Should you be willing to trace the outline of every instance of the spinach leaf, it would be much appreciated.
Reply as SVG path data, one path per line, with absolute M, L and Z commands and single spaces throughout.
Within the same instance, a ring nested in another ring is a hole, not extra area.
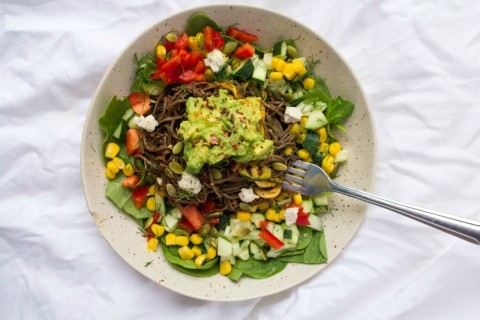
M 262 279 L 270 277 L 280 272 L 287 266 L 287 262 L 282 261 L 278 259 L 270 259 L 266 261 L 262 261 L 254 259 L 251 257 L 245 261 L 238 259 L 235 264 L 235 268 L 239 270 L 244 274 L 249 277 L 257 279 Z
M 299 226 L 298 228 L 300 235 L 299 233 L 299 238 L 296 247 L 293 249 L 286 250 L 279 255 L 283 257 L 288 256 L 302 254 L 305 252 L 305 248 L 307 248 L 310 244 L 312 240 L 313 236 L 313 229 L 309 227 L 303 226 Z
M 219 268 L 218 264 L 215 265 L 208 269 L 192 269 L 186 268 L 180 265 L 170 263 L 171 266 L 179 271 L 193 276 L 202 277 L 208 277 L 213 276 L 219 273 Z
M 344 100 L 342 97 L 338 97 L 333 99 L 330 104 L 325 111 L 325 115 L 330 125 L 331 124 L 340 124 L 350 116 L 353 112 L 354 108 L 354 104 L 348 100 Z
M 306 133 L 305 138 L 302 144 L 302 145 L 306 151 L 307 150 L 310 154 L 314 154 L 317 152 L 320 138 L 320 136 L 318 133 L 310 131 Z
M 131 215 L 136 219 L 142 219 L 150 217 L 154 214 L 144 207 L 140 209 L 136 208 L 131 198 L 131 191 L 128 189 L 122 186 L 123 175 L 119 175 L 114 179 L 108 181 L 107 186 L 105 193 L 106 197 L 113 201 L 117 206 L 125 212 Z
M 105 131 L 106 136 L 103 143 L 102 148 L 102 154 L 104 154 L 106 146 L 109 142 L 114 142 L 118 144 L 123 150 L 121 148 L 121 155 L 124 155 L 126 158 L 126 153 L 125 148 L 122 143 L 118 139 L 113 136 L 113 134 L 119 125 L 123 125 L 122 134 L 126 131 L 127 126 L 122 124 L 124 124 L 124 121 L 122 118 L 127 110 L 131 107 L 129 102 L 127 98 L 123 100 L 119 100 L 115 95 L 109 103 L 103 116 L 99 120 L 99 124 L 102 130 Z
M 326 263 L 327 261 L 326 245 L 325 241 L 324 232 L 320 231 L 314 231 L 311 243 L 305 249 L 303 253 L 296 255 L 282 256 L 277 259 L 286 262 L 290 262 L 310 264 L 317 264 Z
M 189 36 L 195 36 L 197 33 L 202 32 L 205 27 L 208 26 L 212 27 L 215 30 L 221 32 L 222 28 L 214 21 L 206 15 L 203 13 L 199 12 L 191 16 L 186 25 L 185 30 L 186 34 Z
M 305 102 L 308 103 L 313 103 L 317 101 L 319 101 L 323 102 L 327 104 L 327 107 L 330 103 L 331 99 L 331 95 L 329 90 L 324 80 L 320 78 L 315 78 L 315 87 L 311 89 L 306 92 L 305 93 L 303 97 Z
M 181 266 L 182 268 L 189 269 L 206 270 L 211 268 L 217 265 L 218 257 L 207 262 L 200 267 L 196 266 L 193 260 L 184 260 L 179 257 L 178 253 L 179 247 L 175 246 L 166 246 L 162 241 L 162 250 L 167 261 L 175 265 Z

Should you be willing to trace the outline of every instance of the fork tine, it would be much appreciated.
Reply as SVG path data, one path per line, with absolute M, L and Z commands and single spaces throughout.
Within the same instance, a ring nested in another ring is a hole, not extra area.
M 288 167 L 287 171 L 290 173 L 302 176 L 305 176 L 306 172 L 307 171 L 296 169 L 297 168 Z
M 305 191 L 306 190 L 302 187 L 298 185 L 289 183 L 284 181 L 283 183 L 282 181 L 282 187 L 293 191 L 299 193 L 304 193 Z
M 288 174 L 287 175 L 286 173 L 285 178 L 287 181 L 291 181 L 299 184 L 302 184 L 304 180 L 303 178 L 295 176 Z
M 305 170 L 309 168 L 310 164 L 310 163 L 299 160 L 298 160 L 294 162 L 293 161 L 292 165 L 305 169 Z

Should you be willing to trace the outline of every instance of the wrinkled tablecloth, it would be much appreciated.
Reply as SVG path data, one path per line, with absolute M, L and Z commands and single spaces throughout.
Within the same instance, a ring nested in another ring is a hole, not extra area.
M 322 272 L 305 283 L 285 292 L 264 298 L 232 303 L 206 302 L 181 296 L 145 278 L 123 261 L 102 237 L 87 209 L 80 176 L 80 146 L 84 120 L 93 94 L 103 75 L 116 56 L 138 35 L 156 22 L 184 9 L 219 2 L 194 0 L 142 1 L 84 0 L 80 1 L 2 0 L 0 4 L 0 146 L 0 319 L 221 319 L 302 319 L 478 319 L 480 314 L 480 247 L 474 245 L 386 210 L 370 206 L 363 224 L 352 241 L 338 258 Z M 375 193 L 397 200 L 473 219 L 480 219 L 480 1 L 288 1 L 244 0 L 230 2 L 254 5 L 276 10 L 305 24 L 324 38 L 346 58 L 361 83 L 374 116 L 378 151 Z

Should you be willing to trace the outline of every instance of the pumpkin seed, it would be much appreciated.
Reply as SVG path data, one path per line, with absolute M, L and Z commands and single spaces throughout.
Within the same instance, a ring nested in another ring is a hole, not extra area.
M 183 170 L 183 169 L 182 165 L 177 162 L 170 162 L 169 165 L 170 170 L 175 173 L 178 174 L 182 174 Z
M 287 48 L 287 54 L 292 58 L 297 58 L 298 56 L 298 52 L 296 48 L 292 46 L 288 45 Z
M 211 227 L 210 230 L 209 235 L 212 237 L 216 238 L 220 235 L 219 234 L 216 228 L 215 227 Z
M 210 225 L 208 224 L 206 224 L 204 225 L 200 228 L 198 232 L 201 237 L 204 238 L 208 236 L 210 231 Z
M 177 192 L 176 188 L 171 184 L 169 182 L 166 186 L 166 188 L 167 192 L 170 196 L 175 197 L 177 196 Z
M 247 227 L 243 226 L 240 226 L 237 230 L 236 232 L 239 237 L 245 237 L 250 234 L 251 230 Z
M 249 204 L 242 202 L 239 205 L 240 209 L 243 211 L 248 212 L 252 212 L 252 208 Z
M 169 177 L 170 179 L 174 179 L 175 178 L 174 174 L 169 168 L 165 168 L 165 170 L 164 171 L 168 178 Z
M 223 212 L 214 212 L 209 214 L 208 213 L 207 218 L 215 218 L 219 217 L 223 215 Z
M 218 248 L 217 247 L 217 245 L 214 239 L 210 239 L 209 242 L 210 247 Z
M 213 168 L 211 170 L 213 179 L 215 180 L 219 180 L 222 179 L 222 174 L 220 170 Z
M 173 154 L 178 154 L 182 151 L 184 146 L 184 142 L 182 141 L 181 141 L 177 143 L 173 146 L 172 151 Z
M 285 171 L 289 168 L 286 165 L 280 162 L 274 162 L 272 165 L 273 169 L 277 170 L 278 171 Z
M 144 229 L 148 229 L 153 223 L 153 217 L 149 217 L 145 222 L 144 225 Z

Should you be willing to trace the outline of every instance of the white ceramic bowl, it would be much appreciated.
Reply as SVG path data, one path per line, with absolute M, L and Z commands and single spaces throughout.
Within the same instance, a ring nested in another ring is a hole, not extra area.
M 104 136 L 98 124 L 98 120 L 113 95 L 122 98 L 128 94 L 135 72 L 135 67 L 132 61 L 135 53 L 142 54 L 153 50 L 161 36 L 172 30 L 182 31 L 188 18 L 194 13 L 200 11 L 204 12 L 221 26 L 227 26 L 236 23 L 242 28 L 261 36 L 260 46 L 270 47 L 281 39 L 294 38 L 302 56 L 312 56 L 321 61 L 316 74 L 325 79 L 333 95 L 339 95 L 354 102 L 356 107 L 354 113 L 346 123 L 347 134 L 338 136 L 344 147 L 350 151 L 350 157 L 346 165 L 342 167 L 337 181 L 359 189 L 368 190 L 373 186 L 375 162 L 375 140 L 373 120 L 360 86 L 347 64 L 333 48 L 312 31 L 298 22 L 280 14 L 266 9 L 237 5 L 215 5 L 188 10 L 172 16 L 156 24 L 144 32 L 129 45 L 112 64 L 99 85 L 92 100 L 85 122 L 81 150 L 81 166 L 84 191 L 90 212 L 100 231 L 112 247 L 128 264 L 147 277 L 165 287 L 184 295 L 204 300 L 232 301 L 256 298 L 280 292 L 297 285 L 316 275 L 328 265 L 289 264 L 284 271 L 268 279 L 258 280 L 246 278 L 236 283 L 223 276 L 219 275 L 208 278 L 199 278 L 183 274 L 171 267 L 163 257 L 161 250 L 147 253 L 145 240 L 139 233 L 136 223 L 128 216 L 123 213 L 104 196 L 107 179 L 104 173 L 105 168 L 100 150 Z M 338 256 L 352 238 L 362 222 L 366 209 L 366 204 L 335 194 L 332 198 L 333 214 L 328 214 L 323 217 L 329 258 L 329 263 Z M 149 261 L 154 261 L 147 268 L 145 264 Z

